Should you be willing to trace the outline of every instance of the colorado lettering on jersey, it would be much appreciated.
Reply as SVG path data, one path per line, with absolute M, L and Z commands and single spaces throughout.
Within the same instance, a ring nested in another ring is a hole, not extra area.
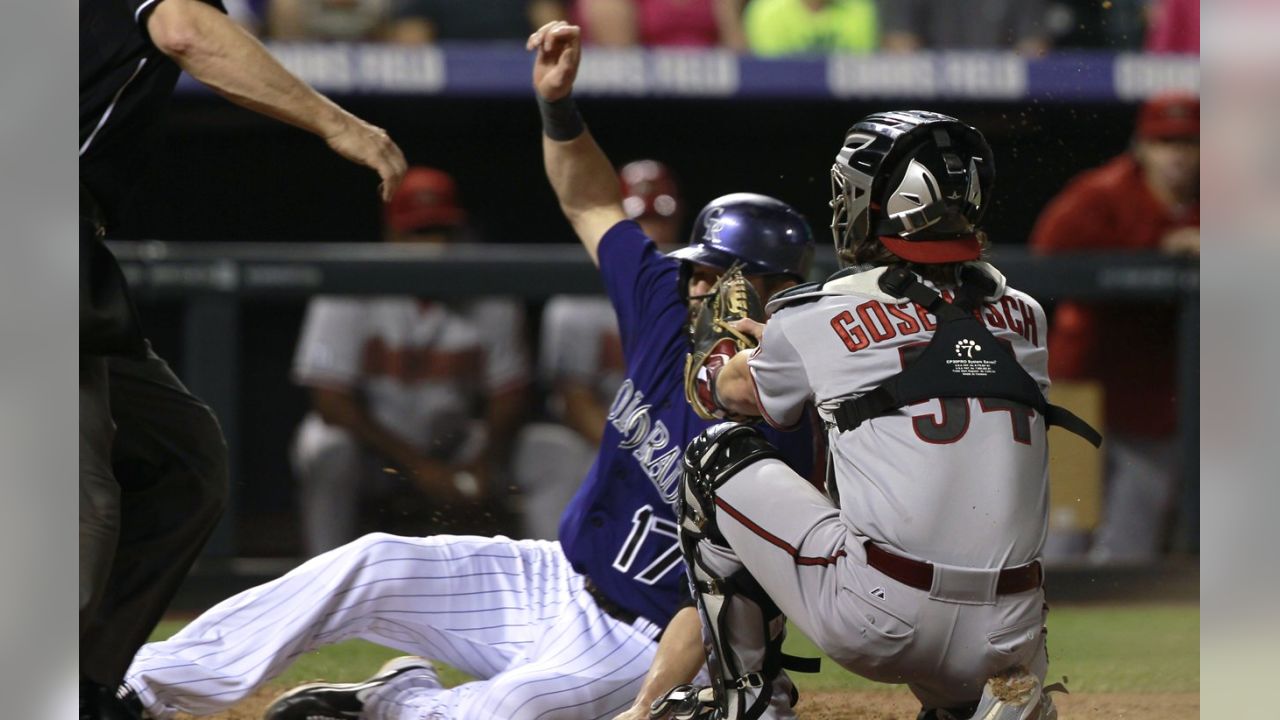
M 663 498 L 670 504 L 674 504 L 678 493 L 681 448 L 674 442 L 668 429 L 661 420 L 653 420 L 651 414 L 651 403 L 646 403 L 644 394 L 636 388 L 629 377 L 623 383 L 617 392 L 607 415 L 607 420 L 623 437 L 618 448 L 629 450 Z
M 856 352 L 877 343 L 899 336 L 906 336 L 936 329 L 936 324 L 923 307 L 913 303 L 890 305 L 874 299 L 858 305 L 853 311 L 845 310 L 831 318 L 830 325 L 850 352 Z M 1006 295 L 994 303 L 986 303 L 975 315 L 989 327 L 995 329 L 1007 329 L 1020 335 L 1034 345 L 1039 346 L 1038 326 L 1033 308 L 1021 299 Z M 944 299 L 951 301 L 951 291 L 942 291 Z

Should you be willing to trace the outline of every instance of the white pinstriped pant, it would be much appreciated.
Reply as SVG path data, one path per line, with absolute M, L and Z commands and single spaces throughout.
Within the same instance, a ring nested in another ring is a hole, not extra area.
M 180 711 L 202 716 L 228 708 L 286 668 L 298 655 L 354 637 L 444 662 L 481 679 L 448 690 L 426 687 L 409 677 L 389 684 L 367 702 L 365 716 L 379 720 L 454 718 L 541 720 L 610 717 L 632 704 L 656 650 L 655 629 L 644 620 L 628 626 L 603 613 L 582 589 L 584 578 L 572 570 L 557 542 L 462 536 L 412 538 L 373 533 L 311 560 L 278 579 L 246 591 L 212 607 L 171 639 L 143 646 L 126 675 L 126 683 L 138 692 L 149 713 L 167 719 Z

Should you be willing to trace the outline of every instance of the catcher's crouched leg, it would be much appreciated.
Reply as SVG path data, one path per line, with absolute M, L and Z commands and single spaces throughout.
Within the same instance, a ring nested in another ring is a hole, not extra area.
M 755 427 L 734 423 L 723 423 L 710 428 L 692 441 L 684 453 L 680 508 L 680 541 L 701 617 L 713 686 L 712 694 L 689 686 L 676 687 L 653 704 L 653 717 L 669 714 L 678 718 L 714 718 L 726 720 L 755 720 L 775 706 L 770 716 L 789 715 L 796 698 L 794 687 L 785 672 L 781 647 L 785 634 L 785 618 L 727 544 L 716 525 L 716 489 L 749 464 L 780 456 Z

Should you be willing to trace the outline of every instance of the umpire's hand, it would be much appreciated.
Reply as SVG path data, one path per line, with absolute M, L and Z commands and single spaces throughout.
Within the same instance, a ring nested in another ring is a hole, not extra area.
M 533 82 L 536 93 L 545 101 L 554 102 L 567 96 L 571 93 L 581 57 L 581 28 L 562 21 L 554 21 L 543 26 L 531 35 L 525 45 L 528 50 L 537 50 L 533 73 Z
M 404 176 L 407 166 L 403 153 L 386 131 L 345 112 L 345 121 L 341 129 L 325 137 L 326 142 L 332 150 L 348 160 L 367 166 L 379 174 L 381 181 L 379 188 L 383 202 L 389 202 Z

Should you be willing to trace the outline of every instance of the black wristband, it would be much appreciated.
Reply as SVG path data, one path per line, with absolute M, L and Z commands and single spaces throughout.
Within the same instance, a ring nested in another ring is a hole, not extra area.
M 575 139 L 585 131 L 585 126 L 572 96 L 567 96 L 556 101 L 550 103 L 537 94 L 537 101 L 544 132 L 551 140 L 563 142 Z

